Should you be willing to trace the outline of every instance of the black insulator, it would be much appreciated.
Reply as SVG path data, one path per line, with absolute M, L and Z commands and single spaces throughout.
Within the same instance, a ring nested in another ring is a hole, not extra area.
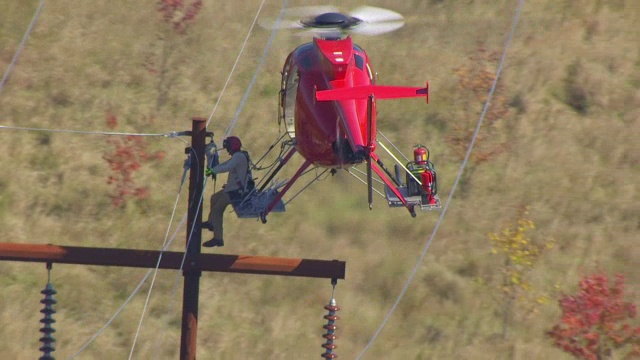
M 53 344 L 57 340 L 51 335 L 56 331 L 52 326 L 55 321 L 52 316 L 56 312 L 52 307 L 58 302 L 52 297 L 57 293 L 52 284 L 48 282 L 45 289 L 40 292 L 46 296 L 40 302 L 46 306 L 39 312 L 44 313 L 44 318 L 39 321 L 45 325 L 40 330 L 44 335 L 39 340 L 43 345 L 38 349 L 44 354 L 38 359 L 43 360 L 56 360 L 51 354 L 56 350 Z
M 323 307 L 330 312 L 323 317 L 328 320 L 328 323 L 322 327 L 327 331 L 323 336 L 327 341 L 321 346 L 327 350 L 320 356 L 326 359 L 334 359 L 339 356 L 332 351 L 338 347 L 333 341 L 338 337 L 334 334 L 337 327 L 334 322 L 340 319 L 336 316 L 336 312 L 340 310 L 338 306 L 336 306 L 336 302 L 334 298 L 332 298 L 329 304 Z

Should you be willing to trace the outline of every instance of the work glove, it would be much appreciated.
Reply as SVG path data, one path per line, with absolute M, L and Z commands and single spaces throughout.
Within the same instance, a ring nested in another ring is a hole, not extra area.
M 212 168 L 207 168 L 205 171 L 205 176 L 213 176 L 215 175 Z

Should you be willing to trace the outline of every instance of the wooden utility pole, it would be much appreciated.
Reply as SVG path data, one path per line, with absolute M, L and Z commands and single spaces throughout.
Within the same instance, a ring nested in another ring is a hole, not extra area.
M 199 284 L 202 271 L 326 278 L 334 280 L 345 278 L 346 262 L 334 260 L 293 259 L 245 255 L 201 254 L 202 199 L 204 179 L 204 167 L 206 131 L 206 123 L 204 119 L 194 117 L 190 134 L 192 139 L 191 147 L 185 150 L 191 159 L 187 228 L 185 253 L 164 251 L 83 247 L 35 244 L 0 243 L 0 261 L 14 261 L 93 265 L 151 268 L 183 270 L 184 280 L 180 360 L 194 360 L 196 355 Z
M 194 118 L 192 122 L 191 147 L 184 150 L 190 158 L 190 172 L 188 213 L 186 235 L 186 257 L 185 262 L 190 262 L 201 253 L 202 198 L 203 190 L 205 163 L 206 119 Z M 194 267 L 183 271 L 184 280 L 181 341 L 180 359 L 196 359 L 197 321 L 198 317 L 199 285 L 201 271 Z

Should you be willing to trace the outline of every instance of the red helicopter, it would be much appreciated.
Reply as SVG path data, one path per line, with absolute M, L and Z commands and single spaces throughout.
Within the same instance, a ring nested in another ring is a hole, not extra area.
M 313 34 L 313 40 L 298 47 L 289 54 L 283 67 L 279 104 L 279 123 L 283 124 L 290 139 L 285 142 L 290 146 L 277 166 L 259 186 L 252 190 L 252 194 L 234 206 L 239 217 L 259 217 L 264 223 L 269 212 L 284 211 L 283 197 L 310 166 L 327 168 L 334 172 L 338 169 L 348 170 L 359 164 L 365 164 L 370 209 L 373 201 L 373 172 L 379 177 L 385 188 L 385 196 L 390 206 L 403 206 L 415 217 L 415 206 L 425 209 L 440 208 L 440 202 L 437 196 L 436 173 L 425 146 L 416 146 L 413 161 L 403 164 L 392 155 L 397 162 L 394 175 L 385 167 L 377 153 L 376 100 L 416 97 L 425 97 L 428 104 L 428 83 L 423 87 L 386 86 L 376 84 L 376 77 L 365 51 L 353 42 L 350 34 L 376 35 L 395 30 L 404 24 L 402 15 L 389 10 L 371 7 L 361 7 L 346 15 L 325 7 L 291 9 L 284 16 L 289 16 L 312 12 L 318 14 L 294 21 L 280 20 L 265 27 L 301 29 L 304 34 Z M 289 181 L 276 184 L 271 183 L 275 176 L 297 151 L 305 160 Z M 406 175 L 406 184 L 402 180 L 400 168 L 404 168 Z

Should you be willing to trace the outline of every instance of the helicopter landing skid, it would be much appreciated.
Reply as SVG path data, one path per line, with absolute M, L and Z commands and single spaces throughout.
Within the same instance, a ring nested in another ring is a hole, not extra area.
M 415 196 L 411 196 L 409 195 L 406 187 L 399 187 L 397 188 L 408 204 L 418 207 L 422 210 L 432 210 L 441 208 L 441 203 L 438 195 L 434 195 L 434 202 L 429 203 L 425 195 L 424 197 L 419 195 Z M 403 207 L 405 206 L 402 202 L 394 193 L 388 186 L 385 186 L 385 195 L 388 202 L 389 207 Z

